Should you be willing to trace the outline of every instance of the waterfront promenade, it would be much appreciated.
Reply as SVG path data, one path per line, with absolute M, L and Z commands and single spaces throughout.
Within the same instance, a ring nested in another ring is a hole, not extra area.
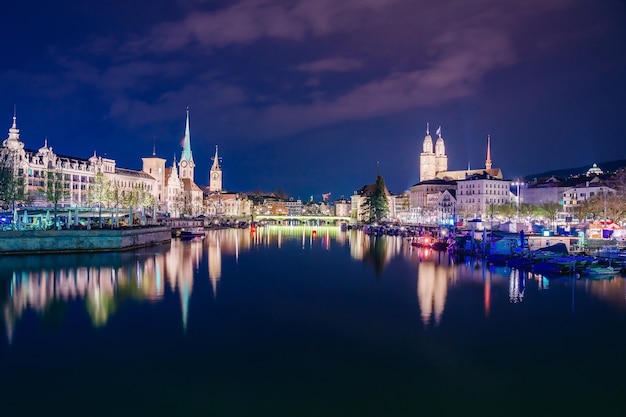
M 79 230 L 75 229 L 49 230 L 5 231 L 0 234 L 0 255 L 31 253 L 95 252 L 123 250 L 127 250 L 169 241 L 171 240 L 171 228 L 166 226 L 151 226 L 147 227 L 140 227 L 113 229 L 101 229 Z

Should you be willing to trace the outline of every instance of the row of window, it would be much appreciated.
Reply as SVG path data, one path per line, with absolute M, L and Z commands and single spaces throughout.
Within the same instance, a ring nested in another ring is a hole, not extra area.
M 487 191 L 483 194 L 485 194 L 504 195 L 509 193 L 509 191 L 497 190 L 484 190 Z M 472 190 L 466 190 L 465 195 L 467 195 L 482 194 L 480 189 L 479 191 Z M 460 195 L 464 195 L 465 194 L 461 190 L 457 193 Z

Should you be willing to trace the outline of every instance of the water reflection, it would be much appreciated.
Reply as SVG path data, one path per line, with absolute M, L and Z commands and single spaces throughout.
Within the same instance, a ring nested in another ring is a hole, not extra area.
M 447 253 L 434 251 L 427 248 L 415 248 L 415 254 L 418 261 L 417 278 L 417 296 L 420 309 L 422 322 L 427 326 L 433 321 L 436 326 L 440 324 L 444 310 L 449 286 L 453 286 L 456 280 L 456 271 L 454 259 L 450 257 Z
M 359 231 L 342 232 L 338 227 L 280 227 L 274 226 L 255 229 L 232 229 L 207 232 L 206 239 L 187 242 L 173 240 L 170 244 L 129 252 L 98 254 L 7 257 L 0 258 L 0 301 L 7 341 L 12 344 L 16 326 L 26 311 L 34 311 L 45 320 L 60 321 L 68 310 L 62 306 L 73 302 L 81 304 L 94 327 L 104 326 L 125 301 L 160 302 L 169 292 L 178 298 L 182 331 L 187 329 L 190 304 L 195 286 L 200 288 L 198 279 L 207 280 L 214 299 L 218 297 L 225 259 L 236 262 L 253 249 L 281 250 L 288 244 L 306 250 L 314 249 L 340 253 L 339 249 L 348 245 L 351 259 L 371 265 L 377 277 L 384 277 L 386 267 L 396 258 L 406 260 L 416 271 L 415 289 L 420 318 L 425 326 L 441 326 L 449 295 L 462 286 L 477 286 L 481 287 L 484 316 L 490 317 L 495 291 L 508 292 L 508 303 L 521 304 L 527 296 L 528 284 L 533 284 L 533 291 L 550 291 L 550 281 L 545 277 L 507 268 L 493 268 L 476 259 L 457 259 L 444 252 L 436 252 L 429 249 L 412 247 L 408 241 L 399 237 L 369 236 Z M 621 310 L 626 310 L 626 289 L 623 279 L 572 281 L 572 309 L 575 291 L 583 292 L 602 300 Z
M 517 269 L 512 269 L 510 273 L 509 284 L 509 302 L 513 303 L 523 302 L 525 284 L 525 280 L 523 275 L 521 271 Z

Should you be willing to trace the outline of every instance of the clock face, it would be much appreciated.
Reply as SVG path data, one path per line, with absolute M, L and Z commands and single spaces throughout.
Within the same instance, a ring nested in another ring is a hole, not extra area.
M 181 165 L 183 168 L 187 166 L 187 162 L 186 161 L 182 161 L 181 164 Z
M 217 180 L 219 177 L 219 173 L 217 172 L 213 172 L 211 176 L 212 176 L 213 179 Z

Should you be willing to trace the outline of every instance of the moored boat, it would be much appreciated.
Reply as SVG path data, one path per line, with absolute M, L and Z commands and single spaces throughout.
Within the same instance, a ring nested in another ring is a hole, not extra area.
M 186 228 L 181 230 L 180 236 L 181 240 L 185 240 L 202 239 L 205 237 L 205 231 L 204 227 L 194 227 L 190 228 Z
M 620 270 L 611 266 L 588 266 L 584 268 L 580 271 L 581 276 L 590 277 L 606 277 L 606 278 L 615 276 L 620 274 Z

